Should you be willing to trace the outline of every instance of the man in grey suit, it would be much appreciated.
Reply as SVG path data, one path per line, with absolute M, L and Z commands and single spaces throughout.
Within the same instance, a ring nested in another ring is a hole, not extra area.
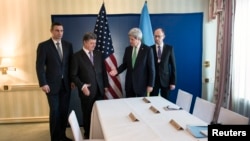
M 125 70 L 127 70 L 126 74 L 125 85 L 126 97 L 143 97 L 150 93 L 153 89 L 154 84 L 155 80 L 155 71 L 153 53 L 152 49 L 141 42 L 142 37 L 142 33 L 140 29 L 138 28 L 132 28 L 129 32 L 128 34 L 129 38 L 130 46 L 126 47 L 125 53 L 123 57 L 123 61 L 121 65 L 116 69 L 112 69 L 111 73 L 109 74 L 113 76 L 117 75 Z
M 83 45 L 82 49 L 77 52 L 73 55 L 71 71 L 71 78 L 78 88 L 79 98 L 80 96 L 83 118 L 84 133 L 85 139 L 89 138 L 91 114 L 92 108 L 95 101 L 104 99 L 104 95 L 106 90 L 107 92 L 109 86 L 107 73 L 105 68 L 104 59 L 101 52 L 96 50 L 94 50 L 96 46 L 96 41 L 97 37 L 94 33 L 90 32 L 87 32 L 83 37 Z
M 159 28 L 154 31 L 154 33 L 155 45 L 151 46 L 151 47 L 153 50 L 154 57 L 155 63 L 156 75 L 156 79 L 153 90 L 150 94 L 152 96 L 158 96 L 160 90 L 160 95 L 166 99 L 169 99 L 169 96 L 170 90 L 174 90 L 175 89 L 176 79 L 176 67 L 174 51 L 173 47 L 164 43 L 163 41 L 165 37 L 165 34 L 162 28 Z
M 62 40 L 63 34 L 63 25 L 60 23 L 52 23 L 50 31 L 52 35 L 51 38 L 43 42 L 39 43 L 37 50 L 36 66 L 36 70 L 39 83 L 39 85 L 47 97 L 50 111 L 49 116 L 50 129 L 51 141 L 71 141 L 71 139 L 67 138 L 65 133 L 68 122 L 68 114 L 70 98 L 71 89 L 70 88 L 70 80 L 69 75 L 70 63 L 73 52 L 72 43 Z

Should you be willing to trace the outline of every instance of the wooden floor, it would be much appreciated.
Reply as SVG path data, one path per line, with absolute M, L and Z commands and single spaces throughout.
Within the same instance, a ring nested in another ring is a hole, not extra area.
M 0 141 L 50 141 L 49 127 L 49 123 L 45 122 L 43 123 L 23 123 L 5 124 L 0 124 Z M 66 131 L 66 135 L 70 138 L 73 139 L 73 135 L 70 127 L 68 127 Z

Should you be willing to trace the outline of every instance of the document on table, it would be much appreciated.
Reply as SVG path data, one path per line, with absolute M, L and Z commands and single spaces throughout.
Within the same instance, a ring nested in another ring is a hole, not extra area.
M 204 126 L 194 125 L 187 125 L 187 126 L 186 130 L 195 137 L 198 138 L 203 138 L 207 137 L 208 126 Z

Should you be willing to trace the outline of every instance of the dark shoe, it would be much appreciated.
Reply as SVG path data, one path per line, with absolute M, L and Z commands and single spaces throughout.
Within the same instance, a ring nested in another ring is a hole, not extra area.
M 64 137 L 60 140 L 63 141 L 73 141 L 73 140 L 67 137 Z
M 89 137 L 85 136 L 84 135 L 84 139 L 89 139 Z
M 88 135 L 84 135 L 84 139 L 89 139 L 89 136 Z

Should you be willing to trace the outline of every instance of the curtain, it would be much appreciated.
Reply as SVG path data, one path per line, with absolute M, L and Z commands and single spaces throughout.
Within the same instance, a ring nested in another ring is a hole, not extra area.
M 250 59 L 250 26 L 249 28 L 250 22 L 250 1 L 248 0 L 236 0 L 235 16 L 234 29 L 233 35 L 234 39 L 233 44 L 232 65 L 232 103 L 233 109 L 237 112 L 250 118 L 250 67 L 250 63 L 248 62 Z
M 213 98 L 215 103 L 216 103 L 216 107 L 212 123 L 217 123 L 217 121 L 221 106 L 228 108 L 229 108 L 230 104 L 229 105 L 231 98 L 231 73 L 230 68 L 231 62 L 230 64 L 231 54 L 232 33 L 233 13 L 233 5 L 234 1 L 232 0 L 211 0 L 210 2 L 210 6 L 209 11 L 213 11 L 208 13 L 213 13 L 218 16 L 217 35 L 216 56 L 215 80 L 214 90 L 214 94 Z M 212 16 L 213 19 L 216 16 Z M 213 5 L 212 9 L 211 5 Z
M 216 19 L 217 15 L 221 13 L 219 12 L 222 12 L 223 8 L 223 0 L 210 0 L 209 3 L 209 10 L 208 15 L 209 13 L 208 17 L 209 19 L 208 20 L 210 21 L 214 19 Z

